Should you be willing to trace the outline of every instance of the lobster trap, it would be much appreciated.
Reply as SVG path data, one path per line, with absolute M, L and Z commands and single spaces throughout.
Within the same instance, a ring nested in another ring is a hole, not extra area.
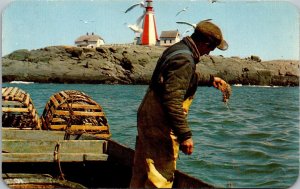
M 64 130 L 68 135 L 87 133 L 95 135 L 104 138 L 110 138 L 111 134 L 109 130 L 109 126 L 106 118 L 102 108 L 99 104 L 84 93 L 80 91 L 74 90 L 64 90 L 52 95 L 46 105 L 41 118 L 42 124 L 42 128 L 48 130 Z
M 12 128 L 27 129 L 41 129 L 40 119 L 32 101 L 29 94 L 23 90 L 18 88 L 19 87 L 3 87 L 2 90 L 2 127 Z

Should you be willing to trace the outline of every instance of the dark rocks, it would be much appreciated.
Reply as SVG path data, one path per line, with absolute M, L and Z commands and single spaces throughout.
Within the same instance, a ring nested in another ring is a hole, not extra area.
M 3 82 L 7 82 L 15 80 L 39 82 L 68 83 L 95 83 L 118 84 L 148 84 L 157 61 L 165 48 L 154 46 L 154 47 L 130 45 L 120 45 L 110 46 L 106 45 L 94 49 L 69 46 L 53 46 L 30 51 L 26 50 L 18 50 L 2 58 L 2 76 Z M 200 63 L 197 65 L 197 69 L 200 73 L 200 80 L 199 85 L 208 85 L 209 77 L 211 75 L 219 76 L 231 84 L 256 85 L 270 85 L 299 86 L 299 61 L 283 60 L 263 61 L 257 56 L 253 55 L 247 58 L 242 59 L 237 56 L 227 58 L 221 56 L 203 56 Z

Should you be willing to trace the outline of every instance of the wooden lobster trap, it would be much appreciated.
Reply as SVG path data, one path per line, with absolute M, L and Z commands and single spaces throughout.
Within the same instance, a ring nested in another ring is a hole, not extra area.
M 16 87 L 3 87 L 2 90 L 2 127 L 16 128 L 23 129 L 41 129 L 40 119 L 39 118 L 38 114 L 30 97 L 30 95 L 23 90 Z
M 46 105 L 41 118 L 42 124 L 42 129 L 53 130 L 65 130 L 68 135 L 87 133 L 96 135 L 103 138 L 109 138 L 111 135 L 108 123 L 102 108 L 99 104 L 84 93 L 79 91 L 73 90 L 64 90 L 52 95 Z

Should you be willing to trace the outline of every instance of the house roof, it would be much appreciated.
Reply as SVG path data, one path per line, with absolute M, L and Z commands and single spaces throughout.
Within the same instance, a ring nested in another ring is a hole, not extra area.
M 171 30 L 169 31 L 162 31 L 160 37 L 161 38 L 176 38 L 179 34 L 178 30 Z
M 76 42 L 91 41 L 97 41 L 98 39 L 103 40 L 99 35 L 95 35 L 94 33 L 90 34 L 87 33 L 86 35 L 83 35 L 79 37 L 75 40 L 75 44 Z

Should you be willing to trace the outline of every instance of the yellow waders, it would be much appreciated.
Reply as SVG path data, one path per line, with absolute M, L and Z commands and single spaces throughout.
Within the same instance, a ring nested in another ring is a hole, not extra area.
M 164 125 L 168 125 L 166 119 L 154 120 L 157 119 L 157 115 L 161 115 L 162 119 L 165 116 L 162 108 L 154 93 L 150 89 L 147 93 L 148 97 L 144 99 L 139 109 L 138 122 L 138 138 L 136 142 L 136 146 L 133 171 L 130 188 L 172 188 L 174 177 L 174 173 L 176 169 L 176 162 L 179 151 L 179 144 L 177 138 L 169 127 Z M 186 100 L 183 104 L 184 111 L 187 114 L 193 98 L 191 97 Z M 153 116 L 150 112 L 154 111 Z M 169 132 L 169 136 L 165 134 Z

